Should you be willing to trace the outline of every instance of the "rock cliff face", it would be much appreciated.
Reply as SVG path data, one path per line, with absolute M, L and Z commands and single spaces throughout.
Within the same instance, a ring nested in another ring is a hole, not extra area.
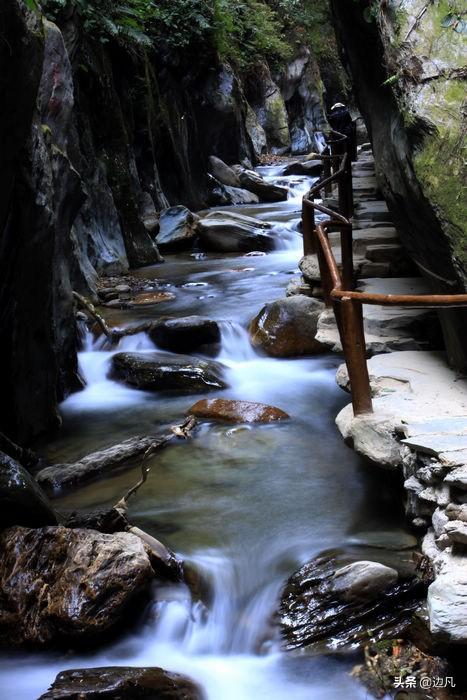
M 328 126 L 324 113 L 323 94 L 323 87 L 317 62 L 308 48 L 300 45 L 295 55 L 282 72 L 272 77 L 268 66 L 263 64 L 259 71 L 261 79 L 247 82 L 246 93 L 248 100 L 252 107 L 253 113 L 250 117 L 249 132 L 256 153 L 260 154 L 264 150 L 280 153 L 304 154 L 318 148 L 314 132 L 324 131 Z
M 404 245 L 435 293 L 455 293 L 467 290 L 467 245 L 465 199 L 460 193 L 465 132 L 465 69 L 462 64 L 465 24 L 445 0 L 435 0 L 429 3 L 418 0 L 377 3 L 367 0 L 332 0 L 336 29 L 353 81 L 355 93 L 371 136 L 378 180 Z M 439 312 L 451 364 L 463 371 L 467 370 L 467 310 Z
M 1 76 L 0 103 L 8 107 L 1 110 L 2 172 L 0 215 L 0 333 L 2 337 L 0 371 L 3 398 L 0 411 L 0 428 L 18 440 L 58 425 L 56 405 L 66 390 L 77 386 L 73 317 L 68 262 L 71 256 L 70 227 L 84 199 L 79 176 L 66 154 L 67 127 L 72 101 L 69 65 L 63 61 L 54 68 L 42 70 L 45 52 L 60 53 L 60 36 L 21 3 L 7 1 L 2 8 L 2 37 L 7 36 L 0 49 Z
M 0 331 L 2 339 L 0 370 L 3 398 L 0 414 L 0 430 L 21 443 L 59 425 L 57 406 L 64 396 L 80 386 L 76 360 L 76 335 L 71 290 L 95 295 L 97 275 L 116 274 L 161 260 L 155 241 L 159 211 L 179 203 L 195 209 L 207 206 L 214 185 L 207 175 L 211 154 L 229 163 L 254 162 L 261 153 L 274 147 L 305 151 L 312 139 L 312 129 L 323 123 L 319 78 L 310 53 L 304 50 L 280 83 L 272 80 L 267 64 L 258 86 L 258 103 L 249 104 L 241 76 L 228 64 L 222 63 L 211 48 L 192 61 L 153 50 L 141 53 L 125 51 L 112 40 L 103 44 L 85 32 L 72 2 L 64 7 L 54 25 L 23 0 L 3 0 L 0 21 L 0 134 L 2 170 L 0 174 Z

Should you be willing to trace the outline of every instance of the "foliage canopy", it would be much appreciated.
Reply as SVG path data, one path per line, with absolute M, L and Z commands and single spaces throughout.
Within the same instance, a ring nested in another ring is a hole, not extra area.
M 292 54 L 296 43 L 310 43 L 318 55 L 328 53 L 332 34 L 327 0 L 100 0 L 42 0 L 42 7 L 48 17 L 55 20 L 65 11 L 74 8 L 82 18 L 84 30 L 93 37 L 104 43 L 113 40 L 132 51 L 164 47 L 169 50 L 190 52 L 212 50 L 217 51 L 221 58 L 234 62 L 242 69 L 247 69 L 262 60 L 268 61 L 273 68 L 279 68 Z

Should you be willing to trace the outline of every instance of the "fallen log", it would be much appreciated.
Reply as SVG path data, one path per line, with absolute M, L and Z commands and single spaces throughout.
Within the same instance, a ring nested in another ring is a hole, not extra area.
M 145 460 L 155 452 L 164 447 L 175 439 L 190 437 L 192 431 L 196 424 L 196 419 L 190 415 L 183 423 L 171 427 L 169 432 L 156 435 L 132 437 L 120 443 L 87 455 L 74 463 L 60 464 L 49 466 L 38 472 L 36 479 L 49 496 L 53 496 L 94 480 L 113 471 L 127 462 L 143 454 L 144 456 L 142 469 L 146 469 Z M 126 507 L 126 501 L 139 487 L 145 480 L 144 473 L 141 481 L 130 490 L 118 505 Z
M 91 302 L 78 293 L 73 291 L 72 294 L 75 300 L 82 309 L 87 312 L 96 323 L 102 332 L 112 344 L 116 344 L 121 338 L 132 335 L 151 330 L 157 323 L 157 321 L 148 321 L 132 326 L 125 328 L 111 328 L 106 321 Z

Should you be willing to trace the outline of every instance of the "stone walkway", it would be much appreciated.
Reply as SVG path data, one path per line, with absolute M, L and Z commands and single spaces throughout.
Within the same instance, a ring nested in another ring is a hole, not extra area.
M 467 644 L 467 378 L 460 377 L 448 367 L 444 353 L 436 350 L 442 336 L 436 313 L 429 310 L 364 306 L 364 322 L 368 353 L 373 356 L 368 362 L 374 405 L 374 414 L 355 417 L 350 403 L 337 416 L 336 422 L 344 438 L 351 442 L 355 450 L 383 468 L 402 470 L 407 497 L 406 510 L 409 522 L 423 535 L 423 551 L 432 563 L 435 579 L 428 591 L 426 621 L 435 642 Z M 401 247 L 385 203 L 379 197 L 371 152 L 365 147 L 353 167 L 355 207 L 353 226 L 355 264 L 358 280 L 357 289 L 383 293 L 422 293 L 429 291 L 423 280 L 414 276 Z M 316 338 L 336 351 L 342 350 L 332 310 L 321 316 Z M 316 277 L 317 264 L 313 256 L 306 256 L 300 265 L 304 280 L 315 294 L 319 293 L 319 281 Z M 346 367 L 342 364 L 337 374 L 337 382 L 345 390 L 349 389 Z
M 355 214 L 353 220 L 353 251 L 358 290 L 382 293 L 429 293 L 428 287 L 421 277 L 414 277 L 416 270 L 400 245 L 399 238 L 386 204 L 379 193 L 375 176 L 374 160 L 366 146 L 353 166 L 353 179 Z M 441 333 L 435 311 L 430 310 L 363 306 L 367 348 L 370 354 L 400 350 L 422 350 L 437 346 L 434 341 L 439 339 Z M 341 352 L 342 348 L 332 309 L 321 315 L 316 338 L 335 352 Z M 311 255 L 302 259 L 299 264 L 305 286 L 304 292 L 320 294 L 319 268 L 316 255 Z M 340 234 L 331 232 L 330 237 L 336 261 L 341 262 L 339 239 Z M 334 195 L 323 202 L 332 208 L 338 206 Z

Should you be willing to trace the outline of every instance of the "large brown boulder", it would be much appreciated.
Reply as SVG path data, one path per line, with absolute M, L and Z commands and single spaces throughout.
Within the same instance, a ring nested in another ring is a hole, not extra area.
M 234 423 L 252 423 L 256 422 L 267 423 L 289 418 L 288 414 L 283 411 L 279 408 L 256 402 L 222 399 L 203 399 L 194 404 L 187 413 L 203 419 L 222 421 Z
M 39 700 L 97 700 L 101 698 L 107 700 L 173 700 L 202 700 L 203 696 L 201 689 L 185 676 L 169 672 L 157 667 L 140 668 L 122 667 L 105 667 L 99 668 L 69 670 L 59 673 L 51 687 L 47 692 L 40 696 Z
M 261 349 L 269 355 L 276 357 L 291 357 L 315 354 L 325 352 L 327 348 L 315 340 L 319 316 L 325 308 L 322 302 L 304 295 L 295 295 L 290 297 L 267 303 L 253 320 L 250 325 L 250 335 L 253 346 Z
M 19 525 L 32 527 L 57 524 L 56 516 L 50 504 L 46 495 L 41 488 L 24 468 L 16 461 L 4 453 L 0 451 L 0 529 L 14 525 Z
M 10 646 L 27 644 L 40 645 L 67 642 L 79 644 L 98 641 L 106 637 L 109 632 L 123 622 L 136 603 L 149 588 L 154 573 L 146 547 L 138 536 L 127 533 L 103 534 L 92 530 L 74 529 L 59 526 L 34 529 L 18 527 L 9 528 L 0 534 L 0 644 Z
M 112 357 L 112 376 L 138 388 L 144 389 L 166 391 L 178 391 L 184 393 L 194 393 L 226 388 L 227 384 L 224 377 L 225 368 L 221 363 L 210 360 L 203 360 L 189 356 L 152 352 L 147 353 L 129 352 L 121 352 Z

